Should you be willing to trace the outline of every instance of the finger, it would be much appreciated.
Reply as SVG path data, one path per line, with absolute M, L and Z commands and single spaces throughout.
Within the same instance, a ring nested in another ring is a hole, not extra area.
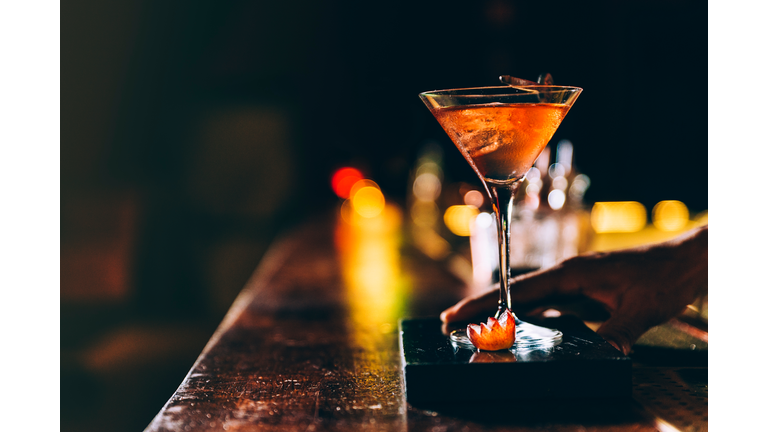
M 579 282 L 586 267 L 572 259 L 550 268 L 536 271 L 516 277 L 510 283 L 511 301 L 515 304 L 534 304 L 542 300 L 576 293 L 579 289 Z
M 642 320 L 625 313 L 616 313 L 613 317 L 604 322 L 602 326 L 596 332 L 608 342 L 624 354 L 627 355 L 634 344 L 650 327 L 642 323 Z
M 510 283 L 510 290 L 513 304 L 509 306 L 529 304 L 534 304 L 539 301 L 558 295 L 569 294 L 578 291 L 581 274 L 585 272 L 586 266 L 580 264 L 580 260 L 573 258 L 551 268 L 532 272 L 514 278 Z M 441 313 L 441 321 L 446 322 L 452 322 L 466 320 L 485 310 L 490 310 L 498 304 L 499 293 L 497 288 L 482 294 L 464 299 Z
M 483 311 L 488 311 L 495 310 L 495 306 L 498 304 L 499 296 L 499 290 L 496 288 L 481 294 L 463 299 L 455 305 L 447 309 L 441 313 L 440 317 L 442 321 L 447 323 L 466 320 L 478 314 Z

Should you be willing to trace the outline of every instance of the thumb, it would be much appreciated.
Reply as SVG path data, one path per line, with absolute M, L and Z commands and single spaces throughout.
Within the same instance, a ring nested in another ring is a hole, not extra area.
M 607 320 L 603 324 L 596 332 L 608 342 L 624 354 L 627 355 L 633 345 L 650 327 L 642 324 L 643 321 L 638 317 L 627 314 L 615 314 Z

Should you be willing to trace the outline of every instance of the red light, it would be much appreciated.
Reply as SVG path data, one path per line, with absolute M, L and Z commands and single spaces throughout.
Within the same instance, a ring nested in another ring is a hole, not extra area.
M 349 194 L 352 187 L 358 181 L 363 179 L 362 173 L 357 169 L 349 167 L 344 167 L 336 171 L 333 175 L 331 181 L 332 188 L 337 195 L 342 198 L 349 198 Z

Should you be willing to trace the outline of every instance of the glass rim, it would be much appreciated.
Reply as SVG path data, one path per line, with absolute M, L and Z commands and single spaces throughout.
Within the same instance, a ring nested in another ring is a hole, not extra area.
M 508 85 L 500 86 L 470 87 L 427 91 L 419 93 L 420 96 L 448 96 L 471 97 L 488 97 L 509 96 L 529 94 L 540 89 L 549 89 L 553 92 L 560 91 L 583 91 L 581 87 L 558 85 L 537 85 L 512 86 Z M 490 89 L 530 89 L 532 92 L 523 92 L 505 93 L 501 92 L 492 94 L 474 93 L 468 92 L 474 90 L 487 90 Z M 459 93 L 455 94 L 451 92 L 462 92 L 467 90 L 467 93 Z

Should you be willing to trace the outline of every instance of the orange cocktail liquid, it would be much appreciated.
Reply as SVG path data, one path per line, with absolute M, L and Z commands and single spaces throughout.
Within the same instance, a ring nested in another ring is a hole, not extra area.
M 484 180 L 493 184 L 509 184 L 519 180 L 525 175 L 554 134 L 570 107 L 562 104 L 530 103 L 520 104 L 492 104 L 439 108 L 432 108 L 433 114 L 467 160 Z

